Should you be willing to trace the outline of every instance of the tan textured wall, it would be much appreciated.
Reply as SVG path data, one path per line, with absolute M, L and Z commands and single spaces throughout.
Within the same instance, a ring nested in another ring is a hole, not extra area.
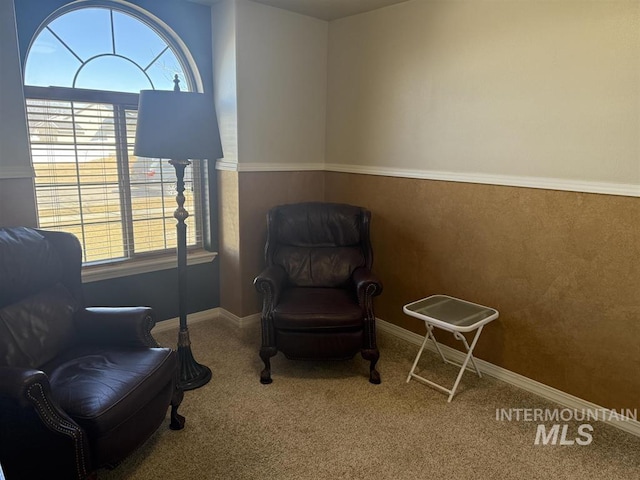
M 326 200 L 358 204 L 372 209 L 372 238 L 375 256 L 374 269 L 384 282 L 384 291 L 375 304 L 377 317 L 419 333 L 424 333 L 423 323 L 402 314 L 402 306 L 410 301 L 435 293 L 449 294 L 495 307 L 500 311 L 500 318 L 485 329 L 476 351 L 479 358 L 608 408 L 638 408 L 640 381 L 637 372 L 640 362 L 640 233 L 640 198 L 626 197 L 326 172 Z M 450 335 L 438 335 L 449 342 Z
M 221 306 L 236 315 L 243 317 L 261 311 L 261 299 L 253 285 L 253 280 L 264 267 L 264 249 L 266 237 L 266 214 L 271 207 L 280 204 L 324 200 L 324 171 L 246 173 L 224 172 L 220 171 L 221 216 L 220 220 L 221 294 Z
M 237 287 L 240 283 L 241 259 L 240 250 L 240 213 L 238 187 L 238 173 L 231 171 L 218 171 L 218 177 L 219 239 L 220 283 L 220 306 L 228 311 L 236 313 L 242 311 L 242 297 L 241 290 Z

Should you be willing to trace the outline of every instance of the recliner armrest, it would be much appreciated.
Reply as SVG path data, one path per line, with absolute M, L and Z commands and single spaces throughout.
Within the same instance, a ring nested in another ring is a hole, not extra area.
M 65 413 L 51 395 L 51 389 L 48 376 L 43 371 L 31 368 L 11 367 L 0 367 L 0 397 L 4 397 L 21 408 L 31 408 L 36 412 L 44 424 L 50 429 L 65 436 L 83 436 L 78 424 Z M 11 416 L 11 411 L 2 411 L 6 415 Z M 4 404 L 4 408 L 11 408 Z
M 42 462 L 49 472 L 74 472 L 77 476 L 64 476 L 64 478 L 85 479 L 92 470 L 88 441 L 84 431 L 60 406 L 51 394 L 49 379 L 44 372 L 36 369 L 15 367 L 0 367 L 0 421 L 2 425 L 0 432 L 1 458 L 8 478 L 42 478 L 31 475 L 20 476 L 25 461 Z M 39 453 L 34 457 L 30 454 L 34 451 Z M 32 468 L 26 468 L 27 472 L 33 472 Z
M 285 283 L 287 275 L 284 269 L 280 266 L 272 265 L 261 272 L 254 280 L 254 285 L 258 291 L 264 295 L 264 299 L 265 305 L 270 309 L 277 304 Z
M 356 288 L 358 297 L 359 299 L 369 297 L 378 296 L 382 291 L 382 284 L 376 275 L 372 271 L 365 267 L 355 269 L 352 275 L 352 279 Z
M 40 370 L 28 368 L 12 367 L 0 367 L 0 396 L 4 396 L 10 398 L 16 402 L 22 407 L 30 406 L 31 402 L 28 398 L 28 391 L 34 385 L 39 383 L 48 387 L 48 378 L 45 373 Z
M 76 313 L 75 322 L 79 335 L 83 341 L 98 345 L 106 345 L 134 347 L 158 347 L 158 344 L 151 334 L 151 330 L 156 323 L 151 307 L 88 307 Z

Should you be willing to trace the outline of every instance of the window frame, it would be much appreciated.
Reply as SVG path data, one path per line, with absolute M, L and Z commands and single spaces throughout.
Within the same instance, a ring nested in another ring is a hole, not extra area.
M 189 91 L 202 91 L 202 80 L 191 54 L 184 43 L 170 27 L 145 10 L 132 4 L 126 5 L 122 3 L 106 0 L 89 0 L 62 6 L 47 16 L 31 37 L 28 50 L 24 58 L 25 66 L 33 42 L 54 20 L 72 11 L 87 8 L 103 8 L 109 10 L 113 22 L 113 11 L 121 12 L 134 18 L 152 30 L 164 41 L 180 63 Z M 94 281 L 127 275 L 171 268 L 175 267 L 175 249 L 170 247 L 166 249 L 138 253 L 122 258 L 110 259 L 96 263 L 83 263 L 83 277 L 90 281 Z M 211 243 L 211 219 L 207 217 L 210 207 L 205 204 L 210 200 L 208 166 L 204 161 L 202 167 L 197 163 L 192 164 L 194 180 L 197 174 L 200 181 L 199 191 L 194 193 L 193 210 L 190 214 L 191 220 L 189 227 L 196 230 L 197 244 L 189 247 L 189 265 L 211 261 L 218 253 L 205 251 L 205 247 Z M 119 92 L 104 90 L 93 90 L 69 87 L 44 87 L 23 84 L 25 99 L 36 99 L 104 103 L 122 106 L 129 109 L 137 110 L 139 93 Z M 127 221 L 126 214 L 122 211 L 121 218 L 123 222 Z M 75 75 L 86 65 L 87 61 L 78 68 Z

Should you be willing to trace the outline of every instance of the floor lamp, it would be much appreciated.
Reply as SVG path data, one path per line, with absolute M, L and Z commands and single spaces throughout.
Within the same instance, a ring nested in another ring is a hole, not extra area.
M 189 215 L 184 206 L 184 173 L 191 160 L 214 159 L 222 158 L 222 149 L 212 97 L 199 93 L 180 91 L 177 75 L 174 80 L 174 91 L 144 90 L 140 92 L 134 151 L 134 155 L 142 157 L 169 159 L 169 163 L 174 166 L 177 179 L 177 190 L 176 201 L 178 206 L 174 213 L 174 217 L 177 221 L 177 259 L 178 281 L 179 315 L 180 325 L 177 349 L 180 367 L 179 386 L 184 390 L 191 390 L 205 385 L 211 378 L 211 369 L 196 362 L 192 354 L 187 321 L 187 272 L 186 219 Z

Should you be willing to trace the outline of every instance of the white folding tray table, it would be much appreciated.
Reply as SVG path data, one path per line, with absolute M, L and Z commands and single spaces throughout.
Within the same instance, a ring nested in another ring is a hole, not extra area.
M 434 295 L 408 304 L 403 307 L 403 312 L 409 315 L 424 321 L 426 326 L 427 332 L 406 381 L 409 382 L 412 377 L 448 394 L 448 402 L 451 402 L 462 376 L 470 360 L 479 377 L 483 377 L 476 364 L 472 353 L 480 336 L 484 326 L 499 316 L 499 312 L 495 309 L 445 295 Z M 440 385 L 414 373 L 419 360 L 429 339 L 432 340 L 443 361 L 461 367 L 452 389 L 448 389 Z M 443 354 L 433 333 L 434 327 L 451 332 L 457 340 L 463 341 L 467 353 L 462 364 L 448 360 Z M 463 333 L 476 331 L 470 346 Z

